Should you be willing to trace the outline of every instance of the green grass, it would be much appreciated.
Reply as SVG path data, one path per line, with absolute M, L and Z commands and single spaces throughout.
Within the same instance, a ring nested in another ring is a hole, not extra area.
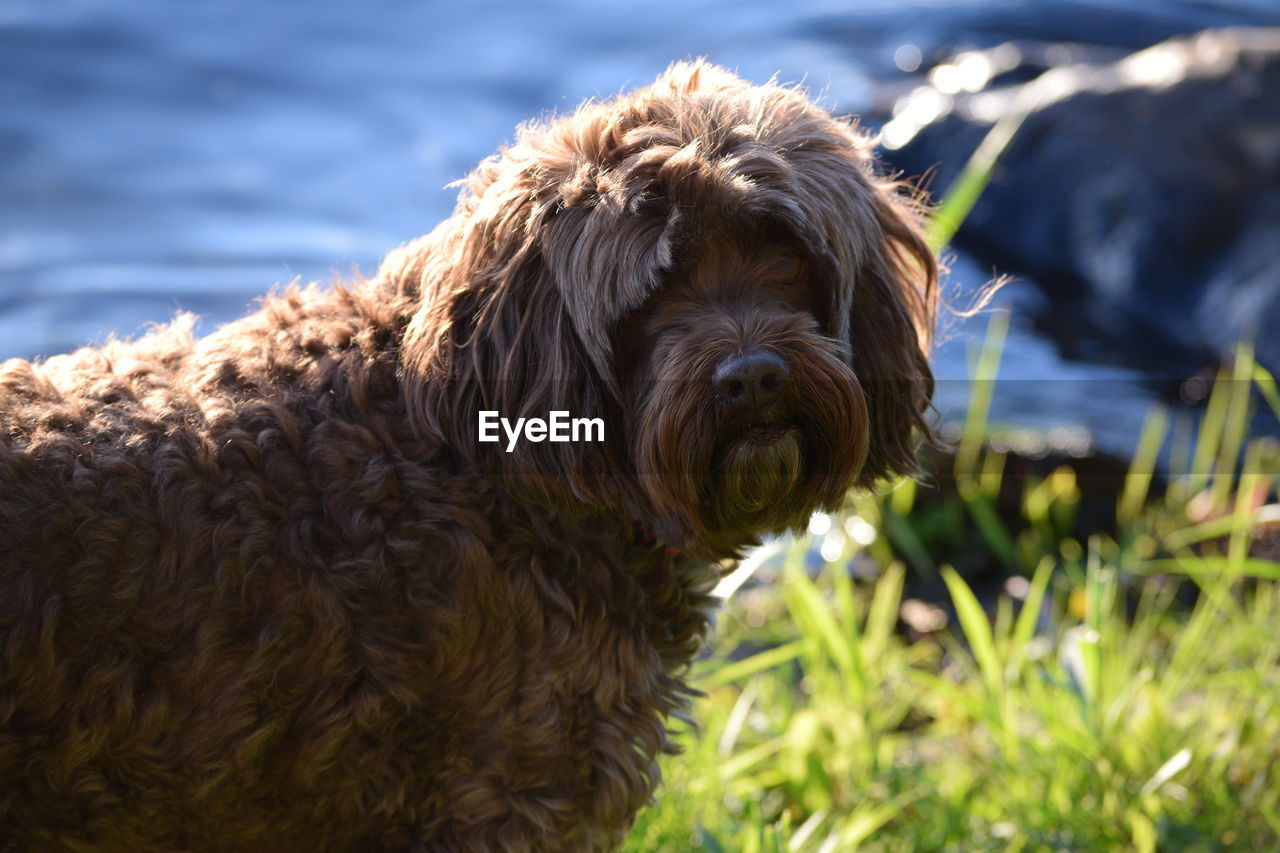
M 1021 519 L 1003 518 L 994 510 L 1005 458 L 983 443 L 987 398 L 976 398 L 956 455 L 956 492 L 942 507 L 922 505 L 920 488 L 906 483 L 879 496 L 856 498 L 820 539 L 830 561 L 816 574 L 804 568 L 810 540 L 791 541 L 777 581 L 741 588 L 729 598 L 693 681 L 706 693 L 693 710 L 701 730 L 677 729 L 684 752 L 663 761 L 664 783 L 653 806 L 642 812 L 625 848 L 632 851 L 943 851 L 1280 850 L 1280 565 L 1256 556 L 1261 522 L 1280 517 L 1275 495 L 1276 447 L 1269 438 L 1250 438 L 1245 427 L 1257 400 L 1280 411 L 1275 383 L 1244 348 L 1217 384 L 1192 443 L 1159 411 L 1153 412 L 1124 482 L 1117 486 L 1113 534 L 1072 532 L 1081 495 L 1069 467 L 1021 484 Z M 971 541 L 1022 581 L 1008 594 L 982 602 L 949 563 L 947 527 L 972 531 Z M 908 579 L 947 591 L 949 625 L 939 632 L 910 635 L 898 623 Z M 1157 451 L 1171 441 L 1174 473 L 1166 488 L 1154 488 Z M 860 552 L 877 576 L 855 583 L 846 566 Z M 988 346 L 978 372 L 994 377 L 998 347 Z

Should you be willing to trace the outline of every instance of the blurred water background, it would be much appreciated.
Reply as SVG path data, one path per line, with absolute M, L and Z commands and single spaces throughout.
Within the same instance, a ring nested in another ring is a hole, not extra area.
M 47 355 L 168 320 L 179 308 L 202 315 L 205 332 L 245 312 L 272 284 L 372 271 L 385 251 L 428 230 L 451 210 L 455 191 L 445 188 L 493 150 L 524 120 L 646 83 L 674 59 L 704 55 L 754 80 L 802 81 L 836 112 L 866 114 L 874 127 L 932 58 L 967 47 L 984 48 L 1012 40 L 1088 44 L 1135 50 L 1180 33 L 1233 24 L 1280 24 L 1280 5 L 1272 0 L 1177 2 L 1173 0 L 894 2 L 555 2 L 291 2 L 116 0 L 0 0 L 0 357 Z M 1021 317 L 1040 298 L 1033 281 L 1007 287 L 999 302 L 1015 312 L 993 416 L 998 421 L 1055 433 L 1068 444 L 1128 453 L 1149 403 L 1160 393 L 1137 368 L 1066 359 Z M 940 411 L 953 420 L 965 405 L 968 354 L 987 323 L 981 318 L 948 320 L 938 360 Z M 952 259 L 951 296 L 958 303 L 992 276 L 992 267 L 960 254 Z

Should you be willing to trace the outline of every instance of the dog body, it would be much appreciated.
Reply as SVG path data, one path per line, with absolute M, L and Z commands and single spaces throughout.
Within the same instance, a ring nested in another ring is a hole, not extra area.
M 141 338 L 0 370 L 0 849 L 197 850 L 598 850 L 616 847 L 657 784 L 656 758 L 667 747 L 666 719 L 688 703 L 682 676 L 707 627 L 717 561 L 840 502 L 847 489 L 911 467 L 911 443 L 932 389 L 926 358 L 936 270 L 905 206 L 871 171 L 866 140 L 790 88 L 751 86 L 708 64 L 676 64 L 653 87 L 532 127 L 469 177 L 455 214 L 429 235 L 392 253 L 374 278 L 348 286 L 285 290 L 253 314 L 197 341 L 186 318 Z M 478 442 L 480 411 L 521 418 L 559 410 L 605 422 L 601 443 Z

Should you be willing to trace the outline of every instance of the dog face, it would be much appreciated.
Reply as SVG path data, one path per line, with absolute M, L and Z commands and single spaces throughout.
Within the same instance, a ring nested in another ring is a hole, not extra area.
M 472 455 L 520 497 L 562 510 L 600 506 L 651 524 L 670 544 L 708 552 L 732 552 L 762 533 L 802 524 L 814 509 L 835 507 L 850 487 L 910 469 L 933 384 L 926 358 L 936 292 L 936 265 L 916 226 L 910 203 L 874 173 L 867 139 L 790 87 L 752 85 L 702 62 L 676 64 L 649 87 L 610 101 L 585 104 L 573 116 L 523 127 L 515 144 L 484 163 L 467 179 L 455 215 L 428 237 L 393 254 L 382 271 L 422 300 L 404 341 L 405 373 L 422 428 L 464 455 L 475 447 L 475 411 L 496 408 L 509 417 L 542 415 L 554 409 L 604 419 L 610 440 L 600 445 L 531 444 L 512 452 Z
M 705 236 L 659 288 L 620 324 L 616 337 L 618 372 L 622 379 L 626 442 L 640 482 L 652 501 L 732 541 L 803 523 L 815 507 L 837 503 L 862 469 L 868 449 L 868 405 L 846 347 L 833 337 L 827 284 L 815 274 L 801 247 L 779 235 L 746 230 Z

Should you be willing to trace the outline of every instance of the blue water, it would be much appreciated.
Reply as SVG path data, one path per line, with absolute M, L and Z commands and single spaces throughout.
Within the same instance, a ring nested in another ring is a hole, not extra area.
M 708 2 L 404 2 L 330 3 L 176 2 L 168 0 L 0 0 L 0 358 L 49 354 L 168 320 L 178 308 L 202 314 L 206 331 L 246 311 L 273 284 L 372 270 L 386 250 L 428 230 L 451 209 L 454 192 L 445 188 L 503 142 L 520 121 L 648 81 L 673 59 L 704 54 L 752 79 L 803 80 L 839 113 L 885 109 L 887 93 L 910 82 L 892 61 L 896 48 L 911 42 L 927 57 L 948 47 L 992 45 L 1008 39 L 1074 40 L 1131 49 L 1200 27 L 1276 17 L 1275 3 L 1013 2 Z M 1151 396 L 1131 375 L 1105 366 L 1066 363 L 1022 322 L 1015 322 L 1002 375 L 1014 379 L 999 395 L 998 417 L 1027 426 L 1082 425 L 1102 443 L 1123 451 Z M 949 343 L 939 352 L 940 408 L 951 415 L 964 403 L 965 349 L 986 321 L 952 322 Z M 963 294 L 992 273 L 960 258 L 951 285 Z M 1032 291 L 1014 288 L 1004 301 L 1015 309 Z

